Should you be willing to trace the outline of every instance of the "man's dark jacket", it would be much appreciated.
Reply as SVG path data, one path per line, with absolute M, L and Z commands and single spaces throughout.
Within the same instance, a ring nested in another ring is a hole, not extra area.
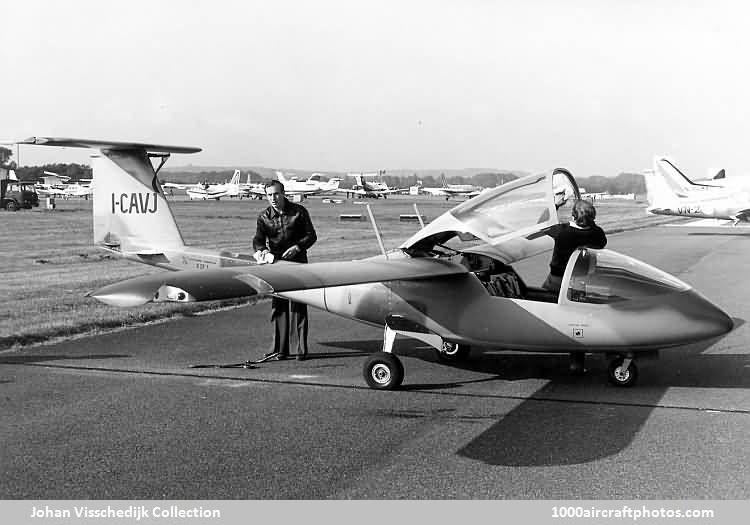
M 283 212 L 279 213 L 271 205 L 260 214 L 257 220 L 256 234 L 253 239 L 253 250 L 259 250 L 268 249 L 279 260 L 287 249 L 296 244 L 300 248 L 300 252 L 290 261 L 307 263 L 307 250 L 317 241 L 317 236 L 308 212 L 303 206 L 287 200 L 284 205 Z

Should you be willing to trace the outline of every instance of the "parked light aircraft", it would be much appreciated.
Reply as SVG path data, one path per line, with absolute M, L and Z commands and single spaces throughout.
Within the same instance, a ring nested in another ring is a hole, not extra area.
M 234 174 L 230 182 L 220 184 L 210 183 L 206 181 L 193 184 L 185 184 L 181 183 L 165 182 L 162 187 L 172 190 L 176 189 L 185 191 L 190 200 L 207 200 L 211 199 L 220 200 L 220 198 L 229 196 L 234 198 L 243 192 L 239 187 L 239 170 L 235 170 Z
M 285 194 L 301 199 L 313 195 L 321 194 L 321 190 L 319 186 L 316 182 L 308 181 L 299 181 L 295 178 L 288 178 L 280 171 L 276 171 L 276 179 L 280 181 L 284 186 L 285 190 Z M 261 196 L 265 196 L 265 187 L 263 184 L 252 189 L 253 193 L 257 194 Z
M 227 197 L 249 197 L 259 193 L 264 195 L 264 183 L 253 183 L 250 181 L 251 177 L 250 173 L 247 174 L 247 179 L 245 183 L 240 182 L 241 174 L 241 170 L 237 169 L 234 172 L 232 177 L 229 182 L 226 182 L 222 185 L 217 185 L 224 189 Z
M 94 193 L 91 184 L 92 179 L 81 179 L 75 182 L 70 182 L 70 177 L 45 170 L 43 176 L 39 178 L 35 186 L 36 192 L 43 196 L 56 197 L 85 197 L 86 199 Z
M 339 188 L 340 183 L 342 179 L 337 177 L 332 177 L 325 181 L 322 180 L 322 174 L 318 173 L 312 173 L 307 180 L 308 183 L 317 184 L 319 191 L 318 195 L 330 195 L 336 193 Z
M 240 182 L 241 171 L 238 169 L 236 169 L 233 174 L 232 178 L 227 182 L 222 185 L 227 197 L 243 197 L 248 193 L 245 189 L 244 184 Z M 249 173 L 248 175 L 248 181 L 249 179 Z
M 78 182 L 71 183 L 66 186 L 64 191 L 66 196 L 71 197 L 83 197 L 87 199 L 93 195 L 92 179 L 80 179 L 84 183 Z
M 376 177 L 376 174 L 349 173 L 348 176 L 353 177 L 356 182 L 351 188 L 347 189 L 346 188 L 337 190 L 340 193 L 344 193 L 348 196 L 355 195 L 366 198 L 387 198 L 387 195 L 404 191 L 404 189 L 393 188 L 389 188 L 386 183 L 378 181 L 366 180 L 369 178 Z
M 694 183 L 678 170 L 672 162 L 662 157 L 655 157 L 652 169 L 644 172 L 647 191 L 648 211 L 653 214 L 662 215 L 670 215 L 699 218 L 710 218 L 731 220 L 735 225 L 742 221 L 750 221 L 750 188 L 745 189 L 713 186 Z
M 66 176 L 62 176 L 55 173 L 54 172 L 44 171 L 45 175 L 39 178 L 35 185 L 35 189 L 39 195 L 54 197 L 62 197 L 66 195 L 65 190 L 67 186 L 67 182 L 70 178 Z
M 478 187 L 470 184 L 448 184 L 445 175 L 441 175 L 442 187 L 422 187 L 422 182 L 418 180 L 419 190 L 422 192 L 435 196 L 451 197 L 456 196 L 473 197 L 480 194 L 482 190 Z
M 172 270 L 130 279 L 100 288 L 89 295 L 107 304 L 128 308 L 152 302 L 191 302 L 270 294 L 301 302 L 364 323 L 384 327 L 383 350 L 367 358 L 363 371 L 367 384 L 376 389 L 397 389 L 404 377 L 403 364 L 392 352 L 396 334 L 416 338 L 435 348 L 440 359 L 453 362 L 466 357 L 470 347 L 570 353 L 603 353 L 609 356 L 608 378 L 616 385 L 631 386 L 637 378 L 636 358 L 664 348 L 720 336 L 732 330 L 732 319 L 683 281 L 647 264 L 611 250 L 577 249 L 569 259 L 559 295 L 525 284 L 509 265 L 551 249 L 554 241 L 544 233 L 569 215 L 574 200 L 580 196 L 575 180 L 567 170 L 530 175 L 486 191 L 444 213 L 391 252 L 360 261 L 299 264 L 283 261 L 258 266 L 251 256 L 186 247 L 149 157 L 198 152 L 199 148 L 58 138 L 29 138 L 19 143 L 54 146 L 95 148 L 92 163 L 96 183 L 93 214 L 95 244 L 128 259 Z

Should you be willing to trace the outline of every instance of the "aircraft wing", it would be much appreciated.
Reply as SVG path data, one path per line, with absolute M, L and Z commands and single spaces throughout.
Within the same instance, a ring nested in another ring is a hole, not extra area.
M 235 298 L 317 288 L 399 280 L 413 280 L 443 277 L 467 273 L 467 269 L 462 265 L 435 258 L 419 258 L 387 259 L 379 258 L 362 261 L 355 261 L 300 264 L 283 261 L 273 264 L 238 267 L 230 267 L 200 271 L 179 271 L 158 273 L 126 280 L 106 286 L 88 294 L 104 303 L 121 307 L 137 306 L 151 302 L 193 302 Z

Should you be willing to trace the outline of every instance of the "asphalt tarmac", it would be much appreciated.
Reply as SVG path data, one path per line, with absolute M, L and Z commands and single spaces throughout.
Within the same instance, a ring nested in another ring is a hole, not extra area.
M 261 357 L 270 342 L 269 303 L 262 301 L 255 305 L 0 354 L 1 499 L 467 499 L 747 499 L 750 495 L 750 353 L 747 349 L 750 287 L 746 262 L 750 256 L 750 229 L 715 229 L 661 226 L 610 235 L 608 247 L 646 261 L 687 281 L 735 318 L 736 329 L 722 339 L 662 351 L 660 360 L 640 362 L 639 384 L 626 390 L 606 383 L 604 358 L 588 358 L 589 373 L 579 377 L 567 373 L 567 356 L 475 351 L 461 367 L 445 366 L 420 342 L 399 338 L 395 347 L 407 370 L 403 388 L 389 393 L 367 389 L 361 371 L 367 355 L 381 348 L 381 330 L 311 309 L 311 359 L 304 361 L 268 362 L 249 369 L 226 366 Z M 548 255 L 518 267 L 528 282 L 543 280 Z

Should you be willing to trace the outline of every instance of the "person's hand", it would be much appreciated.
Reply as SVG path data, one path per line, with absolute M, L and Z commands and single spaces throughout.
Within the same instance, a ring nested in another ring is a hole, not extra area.
M 267 262 L 266 259 L 268 254 L 268 250 L 264 249 L 265 250 L 259 250 L 255 252 L 253 256 L 258 264 L 263 264 Z
M 301 251 L 299 247 L 297 245 L 293 245 L 285 251 L 282 255 L 282 259 L 292 259 L 298 255 Z

